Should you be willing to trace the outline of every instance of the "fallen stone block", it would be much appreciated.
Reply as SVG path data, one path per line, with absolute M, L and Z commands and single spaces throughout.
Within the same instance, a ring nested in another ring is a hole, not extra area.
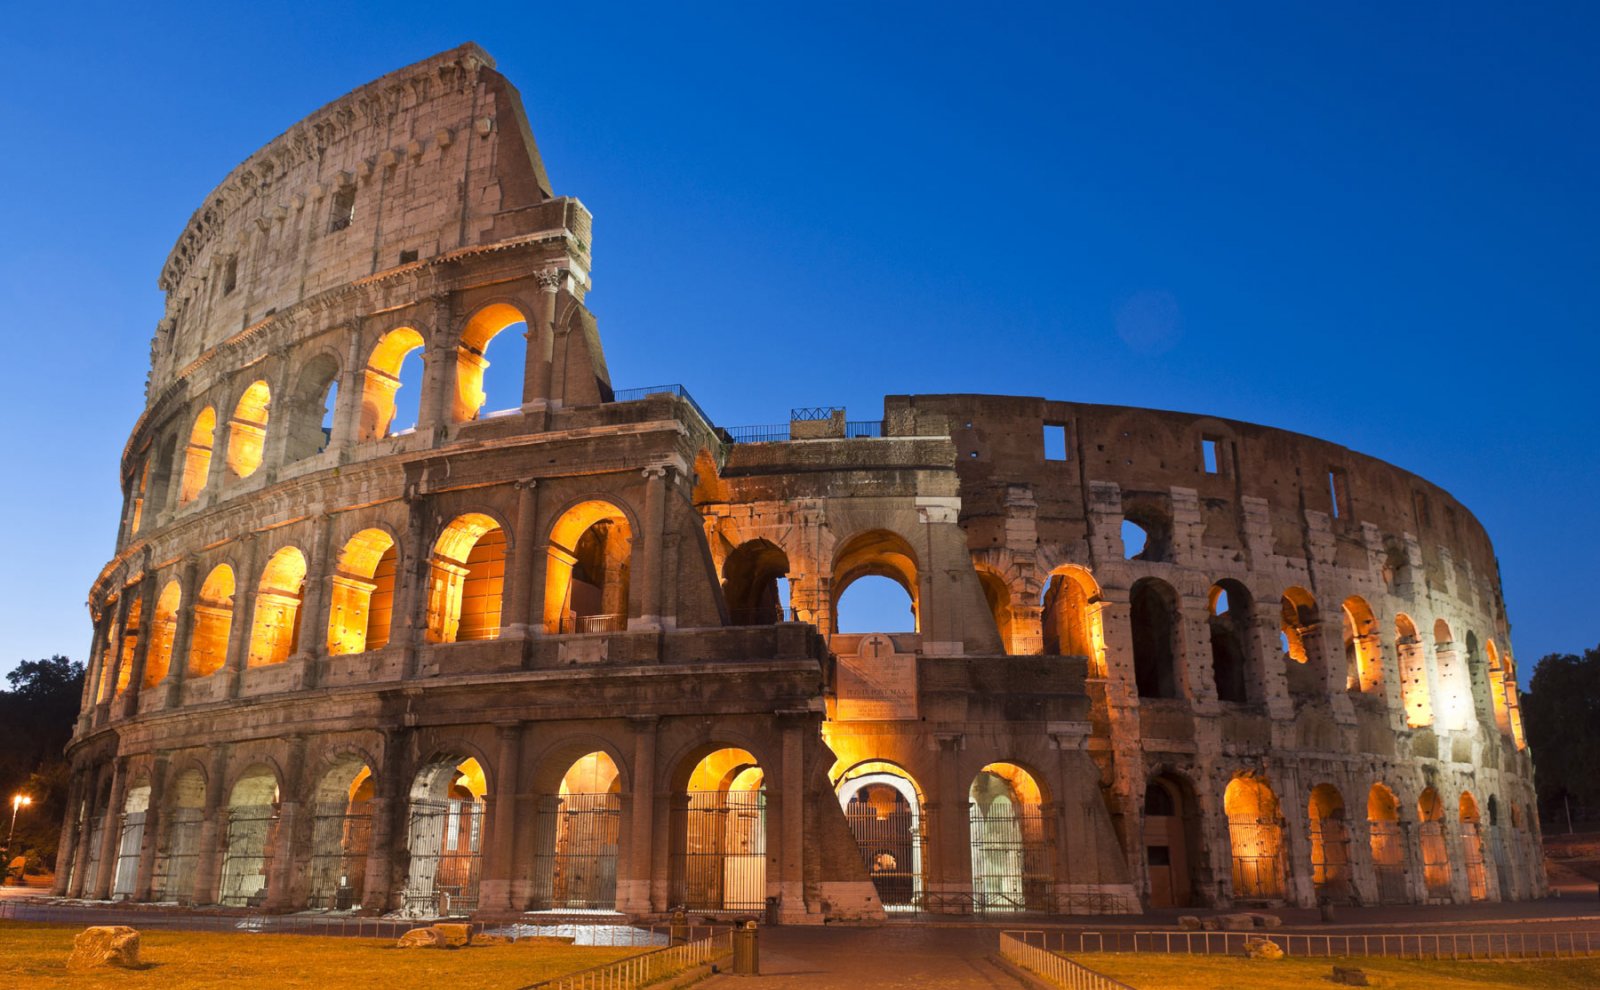
M 1202 929 L 1206 931 L 1217 931 L 1222 927 L 1219 918 L 1212 916 L 1202 919 L 1201 924 Z
M 1202 926 L 1201 919 L 1197 916 L 1180 916 L 1177 920 L 1178 924 L 1182 929 L 1192 931 L 1201 930 Z
M 1245 944 L 1247 955 L 1253 959 L 1275 960 L 1284 958 L 1284 950 L 1272 940 L 1263 938 L 1249 939 Z
M 1280 927 L 1282 923 L 1280 916 L 1268 914 L 1254 913 L 1252 917 L 1256 926 L 1265 929 L 1275 929 Z
M 471 929 L 469 925 L 461 923 L 438 923 L 431 927 L 440 933 L 451 947 L 462 947 L 468 945 L 471 941 Z
M 397 948 L 452 948 L 445 935 L 436 928 L 430 926 L 412 929 L 406 932 L 399 938 L 396 944 Z
M 1220 925 L 1229 930 L 1249 930 L 1255 928 L 1256 924 L 1253 915 L 1246 913 L 1232 913 L 1219 916 Z
M 92 926 L 74 937 L 74 947 L 67 964 L 69 971 L 103 967 L 135 968 L 139 967 L 140 934 L 137 930 L 126 926 Z
M 507 936 L 495 934 L 479 934 L 472 939 L 471 945 L 476 946 L 501 945 L 512 944 L 512 939 Z
M 1332 969 L 1331 979 L 1334 983 L 1351 986 L 1371 986 L 1363 970 L 1355 967 L 1345 967 L 1334 965 Z

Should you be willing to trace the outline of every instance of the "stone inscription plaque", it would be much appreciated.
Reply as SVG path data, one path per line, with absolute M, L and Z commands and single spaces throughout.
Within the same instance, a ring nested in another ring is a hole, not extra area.
M 916 658 L 914 654 L 897 653 L 892 637 L 882 634 L 873 634 L 861 638 L 856 655 L 839 656 L 837 716 L 840 720 L 879 721 L 917 718 Z

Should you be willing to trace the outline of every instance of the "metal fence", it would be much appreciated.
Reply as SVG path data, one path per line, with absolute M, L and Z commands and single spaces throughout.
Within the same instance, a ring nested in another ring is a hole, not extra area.
M 535 863 L 533 907 L 539 910 L 613 910 L 616 902 L 617 857 L 621 810 L 619 793 L 570 793 L 541 799 L 535 824 L 537 855 Z
M 744 443 L 787 442 L 791 439 L 789 423 L 730 427 L 719 430 L 719 434 L 725 443 L 737 444 Z
M 715 429 L 714 422 L 706 412 L 682 384 L 669 384 L 626 389 L 614 390 L 612 402 L 634 401 L 656 395 L 666 394 L 675 396 L 684 400 L 694 409 L 706 425 Z
M 1249 941 L 1265 939 L 1275 942 L 1288 956 L 1421 959 L 1523 959 L 1583 957 L 1600 955 L 1600 931 L 1486 932 L 1303 934 L 1258 929 L 1242 931 L 1050 931 L 1036 930 L 1011 932 L 1048 951 L 1075 954 L 1098 953 L 1142 953 L 1243 956 Z
M 689 791 L 686 813 L 684 848 L 673 856 L 673 902 L 690 910 L 752 912 L 764 910 L 766 886 L 765 791 L 720 792 L 716 791 Z
M 1128 985 L 1105 976 L 1030 941 L 1030 937 L 1043 935 L 1038 932 L 1005 931 L 999 934 L 999 954 L 1009 962 L 1034 974 L 1064 990 L 1133 990 Z
M 722 929 L 683 943 L 646 952 L 611 963 L 526 986 L 522 990 L 632 990 L 676 975 L 694 967 L 708 964 L 732 952 L 732 929 Z

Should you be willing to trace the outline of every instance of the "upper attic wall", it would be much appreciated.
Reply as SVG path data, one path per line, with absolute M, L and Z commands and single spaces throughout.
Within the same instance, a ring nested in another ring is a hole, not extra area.
M 281 310 L 361 278 L 463 248 L 499 242 L 541 229 L 550 221 L 538 207 L 553 196 L 518 93 L 481 49 L 468 43 L 385 76 L 312 113 L 236 167 L 194 213 L 163 267 L 158 283 L 166 294 L 166 310 L 153 341 L 149 397 L 157 396 L 187 366 L 241 330 Z

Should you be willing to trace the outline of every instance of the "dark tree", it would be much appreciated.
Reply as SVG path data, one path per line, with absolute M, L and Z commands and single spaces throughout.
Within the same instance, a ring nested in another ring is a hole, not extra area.
M 15 843 L 9 857 L 24 851 L 32 861 L 52 863 L 61 823 L 64 818 L 68 773 L 62 755 L 78 713 L 84 676 L 83 665 L 58 655 L 47 660 L 25 661 L 7 675 L 11 690 L 0 691 L 0 798 L 3 802 L 4 821 L 0 823 L 0 843 L 4 842 L 10 825 L 12 796 L 25 792 L 34 802 L 17 818 Z
M 1520 696 L 1525 730 L 1535 765 L 1541 816 L 1546 823 L 1564 826 L 1569 802 L 1573 820 L 1600 820 L 1600 647 L 1586 650 L 1582 656 L 1553 654 L 1540 659 L 1535 667 L 1528 692 Z

